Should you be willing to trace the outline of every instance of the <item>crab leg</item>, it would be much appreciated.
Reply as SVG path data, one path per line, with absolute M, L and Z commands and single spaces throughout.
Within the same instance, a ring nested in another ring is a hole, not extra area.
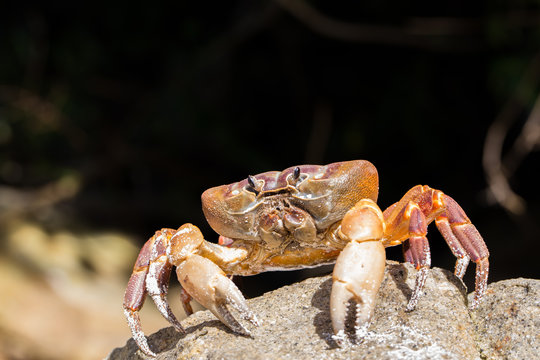
M 153 244 L 148 273 L 146 280 L 146 290 L 151 297 L 162 316 L 178 331 L 182 333 L 185 332 L 180 323 L 173 313 L 167 301 L 167 297 L 170 275 L 172 269 L 172 265 L 168 260 L 166 251 L 169 244 L 169 240 L 174 231 L 170 229 L 164 229 L 156 234 L 156 239 Z
M 164 229 L 159 231 L 147 241 L 141 250 L 135 263 L 133 271 L 128 283 L 123 302 L 124 313 L 126 317 L 134 339 L 141 350 L 146 354 L 150 356 L 155 356 L 155 353 L 151 351 L 141 327 L 138 311 L 142 308 L 146 295 L 150 294 L 153 300 L 156 304 L 161 314 L 174 326 L 177 331 L 184 332 L 184 330 L 172 312 L 166 300 L 166 296 L 168 289 L 168 284 L 170 273 L 172 266 L 168 261 L 166 255 L 166 249 L 168 245 L 168 239 L 170 235 L 174 230 L 168 229 Z
M 457 259 L 454 274 L 462 279 L 471 258 L 476 264 L 476 276 L 475 297 L 471 305 L 471 310 L 476 307 L 486 291 L 489 268 L 489 253 L 481 236 L 464 212 L 454 199 L 440 191 L 429 187 L 418 185 L 409 190 L 399 202 L 392 205 L 383 213 L 386 223 L 386 230 L 383 241 L 386 246 L 393 246 L 403 242 L 405 259 L 414 265 L 419 271 L 413 293 L 407 306 L 407 310 L 413 310 L 423 287 L 430 264 L 430 258 L 429 245 L 426 238 L 427 226 L 431 221 L 435 220 L 437 227 Z
M 345 241 L 349 241 L 337 259 L 333 274 L 333 282 L 330 303 L 330 310 L 333 328 L 335 334 L 334 338 L 340 345 L 345 339 L 345 322 L 350 302 L 354 301 L 356 305 L 356 336 L 359 337 L 369 324 L 375 305 L 376 296 L 384 275 L 385 259 L 385 251 L 381 240 L 384 230 L 383 213 L 373 201 L 365 199 L 360 201 L 345 215 L 338 231 L 338 236 Z
M 475 290 L 475 296 L 469 308 L 473 309 L 477 307 L 487 288 L 487 281 L 489 270 L 489 252 L 481 236 L 475 227 L 470 221 L 461 207 L 450 197 L 446 195 L 441 195 L 446 209 L 444 214 L 440 215 L 436 220 L 437 227 L 447 242 L 454 255 L 458 258 L 455 269 L 456 276 L 462 278 L 464 274 L 470 258 L 476 263 Z
M 145 280 L 148 273 L 148 266 L 150 254 L 151 241 L 149 240 L 142 248 L 135 263 L 133 272 L 128 282 L 127 288 L 124 297 L 123 306 L 124 312 L 131 330 L 133 339 L 141 350 L 146 354 L 152 356 L 156 354 L 152 352 L 149 347 L 141 327 L 138 311 L 142 308 L 147 293 L 145 285 Z
M 156 232 L 154 236 L 147 241 L 141 250 L 137 259 L 124 296 L 124 312 L 136 343 L 145 354 L 153 357 L 157 355 L 150 350 L 145 336 L 142 330 L 138 313 L 143 305 L 146 295 L 150 295 L 161 314 L 180 332 L 184 332 L 183 328 L 172 312 L 167 301 L 168 284 L 172 267 L 176 265 L 178 278 L 183 288 L 180 296 L 187 314 L 193 313 L 189 301 L 194 298 L 210 310 L 226 325 L 234 331 L 246 335 L 250 333 L 241 325 L 237 322 L 227 309 L 227 304 L 236 310 L 246 319 L 257 325 L 258 321 L 254 315 L 248 310 L 245 299 L 236 286 L 220 267 L 226 267 L 231 264 L 237 264 L 247 256 L 247 250 L 221 246 L 206 242 L 198 228 L 191 224 L 185 224 L 177 230 L 165 229 Z
M 180 295 L 183 308 L 187 316 L 192 315 L 193 313 L 193 309 L 190 303 L 192 299 L 192 298 L 186 290 L 182 288 L 181 291 Z
M 412 311 L 416 306 L 426 281 L 429 269 L 431 265 L 431 258 L 429 244 L 426 237 L 427 231 L 427 225 L 425 217 L 417 204 L 410 202 L 405 211 L 409 220 L 408 229 L 410 235 L 409 239 L 405 242 L 403 247 L 404 257 L 406 261 L 414 265 L 418 272 L 416 279 L 414 288 L 406 308 L 408 311 Z

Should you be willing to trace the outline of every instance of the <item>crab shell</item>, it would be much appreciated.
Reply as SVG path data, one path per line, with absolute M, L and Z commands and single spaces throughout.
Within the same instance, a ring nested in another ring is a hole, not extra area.
M 271 200 L 277 198 L 285 198 L 294 206 L 307 212 L 312 218 L 318 233 L 326 231 L 331 225 L 341 220 L 345 214 L 349 210 L 361 199 L 370 199 L 376 202 L 378 194 L 378 175 L 375 166 L 368 161 L 362 160 L 356 160 L 329 164 L 325 166 L 311 165 L 304 165 L 288 168 L 282 171 L 272 171 L 259 174 L 251 177 L 256 188 L 250 186 L 248 179 L 227 185 L 223 185 L 206 190 L 202 195 L 203 210 L 209 224 L 220 235 L 233 239 L 257 241 L 260 237 L 261 222 L 266 220 L 260 215 L 265 209 L 276 206 Z M 296 167 L 300 170 L 298 179 L 294 174 Z

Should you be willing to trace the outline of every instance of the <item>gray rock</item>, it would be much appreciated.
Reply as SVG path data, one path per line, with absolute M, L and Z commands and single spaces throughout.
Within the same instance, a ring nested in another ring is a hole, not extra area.
M 489 359 L 540 359 L 540 280 L 518 278 L 494 283 L 489 286 L 485 299 L 474 314 L 475 328 L 477 335 L 477 341 L 482 357 Z
M 415 280 L 416 270 L 411 265 L 388 262 L 384 281 L 381 287 L 373 320 L 368 332 L 362 341 L 339 348 L 332 338 L 332 329 L 329 314 L 329 295 L 331 288 L 331 276 L 313 278 L 267 293 L 260 297 L 248 300 L 248 304 L 262 322 L 261 326 L 255 327 L 246 324 L 253 334 L 249 337 L 241 336 L 231 332 L 208 311 L 198 312 L 181 322 L 188 332 L 184 335 L 179 334 L 171 327 L 163 329 L 149 337 L 150 347 L 158 353 L 157 359 L 451 359 L 512 358 L 533 359 L 538 353 L 538 306 L 540 281 L 522 279 L 490 284 L 486 301 L 472 317 L 467 308 L 467 296 L 465 286 L 453 274 L 445 270 L 433 268 L 427 280 L 424 293 L 414 311 L 406 313 L 405 308 Z M 108 359 L 143 359 L 144 355 L 137 348 L 133 340 L 129 340 L 125 347 L 116 349 L 109 355 Z M 510 311 L 516 315 L 503 315 Z

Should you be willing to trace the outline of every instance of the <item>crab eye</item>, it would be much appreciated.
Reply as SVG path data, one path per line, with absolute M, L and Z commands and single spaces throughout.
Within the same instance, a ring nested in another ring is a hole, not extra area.
M 301 172 L 300 167 L 296 166 L 293 170 L 287 177 L 287 181 L 288 185 L 295 186 L 297 185 L 300 180 L 301 180 L 302 176 Z M 304 177 L 305 179 L 305 174 Z
M 255 178 L 253 176 L 249 175 L 247 179 L 248 183 L 250 187 L 255 188 Z
M 253 176 L 249 175 L 247 179 L 248 185 L 246 188 L 246 190 L 247 190 L 254 193 L 256 196 L 259 192 L 256 188 L 256 180 Z

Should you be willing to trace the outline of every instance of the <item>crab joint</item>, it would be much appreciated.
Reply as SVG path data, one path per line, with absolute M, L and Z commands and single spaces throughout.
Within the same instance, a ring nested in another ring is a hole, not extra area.
M 197 227 L 188 223 L 180 227 L 171 238 L 170 243 L 170 247 L 167 254 L 170 260 L 173 265 L 178 265 L 184 261 L 190 256 L 197 253 L 200 247 L 204 242 L 204 237 Z
M 384 233 L 384 221 L 382 212 L 376 203 L 368 199 L 362 199 L 352 208 L 346 213 L 342 221 L 337 235 L 344 240 L 358 242 L 381 239 Z

